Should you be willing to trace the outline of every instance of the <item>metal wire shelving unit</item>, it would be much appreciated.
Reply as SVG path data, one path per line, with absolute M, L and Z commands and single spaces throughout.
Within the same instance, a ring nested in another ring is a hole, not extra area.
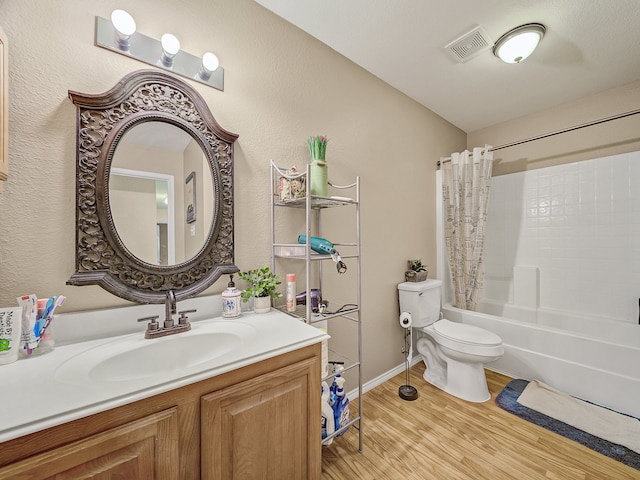
M 320 323 L 343 321 L 353 322 L 356 330 L 357 358 L 351 358 L 332 349 L 331 340 L 329 344 L 329 365 L 341 365 L 340 371 L 334 370 L 318 381 L 330 381 L 338 374 L 354 371 L 357 378 L 357 412 L 351 416 L 350 421 L 322 440 L 323 446 L 328 444 L 352 427 L 357 429 L 359 438 L 359 452 L 363 452 L 361 354 L 362 350 L 361 281 L 360 202 L 360 180 L 357 176 L 354 183 L 346 185 L 337 185 L 329 183 L 331 191 L 351 196 L 319 196 L 310 194 L 310 165 L 303 172 L 291 172 L 277 166 L 272 160 L 270 164 L 271 190 L 271 217 L 272 271 L 276 272 L 276 259 L 283 259 L 287 262 L 303 262 L 305 266 L 305 286 L 306 298 L 305 305 L 298 305 L 295 312 L 287 312 L 285 305 L 277 308 L 312 325 Z M 327 261 L 334 262 L 333 258 L 329 255 L 315 253 L 310 246 L 310 236 L 321 236 L 321 210 L 333 208 L 352 208 L 355 222 L 355 241 L 332 244 L 340 253 L 341 259 L 352 259 L 356 270 L 356 298 L 354 303 L 345 304 L 342 309 L 329 313 L 314 312 L 312 308 L 311 294 L 312 288 L 321 288 L 322 278 L 322 264 Z M 277 211 L 288 209 L 304 209 L 306 244 L 277 242 Z M 299 190 L 293 195 L 282 195 L 281 188 L 283 182 L 297 181 L 299 185 L 307 185 L 303 190 Z M 312 267 L 317 261 L 318 267 L 314 273 Z

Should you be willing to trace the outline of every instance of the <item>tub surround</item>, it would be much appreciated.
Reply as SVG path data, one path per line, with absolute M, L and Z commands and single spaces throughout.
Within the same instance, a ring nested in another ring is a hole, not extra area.
M 2 367 L 3 389 L 12 395 L 3 395 L 0 401 L 3 411 L 11 413 L 4 416 L 0 436 L 2 442 L 93 414 L 124 405 L 213 377 L 320 342 L 328 337 L 322 332 L 276 310 L 269 313 L 260 315 L 245 313 L 240 319 L 230 321 L 244 324 L 255 330 L 255 334 L 240 346 L 219 357 L 190 368 L 179 370 L 169 368 L 161 374 L 135 380 L 98 382 L 88 384 L 63 378 L 59 373 L 60 367 L 78 355 L 94 349 L 108 350 L 106 346 L 143 336 L 141 332 L 71 343 L 57 347 L 46 355 L 24 359 Z M 221 319 L 193 321 L 193 331 L 173 336 L 176 340 L 182 335 L 197 334 Z M 69 326 L 64 323 L 72 323 L 82 314 L 72 314 L 73 318 L 66 322 L 61 317 L 59 330 L 63 341 L 67 340 L 64 332 Z M 136 325 L 134 317 L 127 320 L 139 329 L 145 326 Z M 143 340 L 152 343 L 159 340 Z
M 603 319 L 600 332 L 619 329 L 621 338 L 634 326 L 638 331 L 638 296 L 640 245 L 640 224 L 637 220 L 640 209 L 640 151 L 493 177 L 487 219 L 484 262 L 485 274 L 484 299 L 494 303 L 511 304 L 527 308 L 537 308 Z M 556 328 L 564 328 L 559 321 Z

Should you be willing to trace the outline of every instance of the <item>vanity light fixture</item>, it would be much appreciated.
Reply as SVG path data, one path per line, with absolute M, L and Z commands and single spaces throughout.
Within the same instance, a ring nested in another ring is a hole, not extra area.
M 506 63 L 519 63 L 528 57 L 534 51 L 546 32 L 545 26 L 539 23 L 530 23 L 514 28 L 500 37 L 493 48 L 493 53 Z
M 224 87 L 224 70 L 219 64 L 217 57 L 212 52 L 207 52 L 201 57 L 191 54 L 180 49 L 180 42 L 175 36 L 169 33 L 164 34 L 160 40 L 155 40 L 136 31 L 136 22 L 130 14 L 123 10 L 113 10 L 110 21 L 101 17 L 96 17 L 96 30 L 95 45 L 135 59 L 147 64 L 167 70 L 173 73 L 223 91 Z

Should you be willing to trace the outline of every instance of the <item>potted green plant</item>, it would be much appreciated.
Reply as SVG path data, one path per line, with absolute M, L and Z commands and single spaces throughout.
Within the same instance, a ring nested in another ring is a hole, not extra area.
M 249 287 L 241 292 L 241 296 L 244 302 L 247 302 L 250 298 L 254 298 L 254 313 L 265 313 L 270 311 L 271 303 L 271 298 L 278 298 L 283 295 L 276 290 L 281 283 L 280 277 L 273 273 L 267 265 L 259 268 L 239 273 L 239 277 L 249 283 Z
M 416 282 L 423 281 L 427 279 L 428 275 L 428 271 L 425 264 L 423 266 L 421 259 L 407 260 L 407 266 L 408 270 L 405 273 L 405 281 Z
M 328 168 L 326 162 L 326 151 L 328 140 L 326 136 L 308 137 L 307 142 L 311 158 L 310 175 L 310 194 L 315 195 L 327 197 L 328 193 Z

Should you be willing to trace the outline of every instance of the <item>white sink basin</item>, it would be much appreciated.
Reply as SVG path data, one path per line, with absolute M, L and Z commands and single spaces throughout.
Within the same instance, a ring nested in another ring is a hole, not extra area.
M 170 379 L 189 374 L 195 369 L 201 369 L 207 362 L 215 366 L 221 363 L 214 360 L 241 348 L 256 336 L 256 329 L 250 325 L 236 321 L 215 321 L 200 325 L 194 324 L 191 331 L 153 339 L 144 339 L 143 333 L 130 335 L 109 341 L 93 349 L 82 352 L 70 358 L 58 367 L 55 374 L 57 380 L 74 384 L 92 382 L 118 382 L 137 381 L 145 379 Z

